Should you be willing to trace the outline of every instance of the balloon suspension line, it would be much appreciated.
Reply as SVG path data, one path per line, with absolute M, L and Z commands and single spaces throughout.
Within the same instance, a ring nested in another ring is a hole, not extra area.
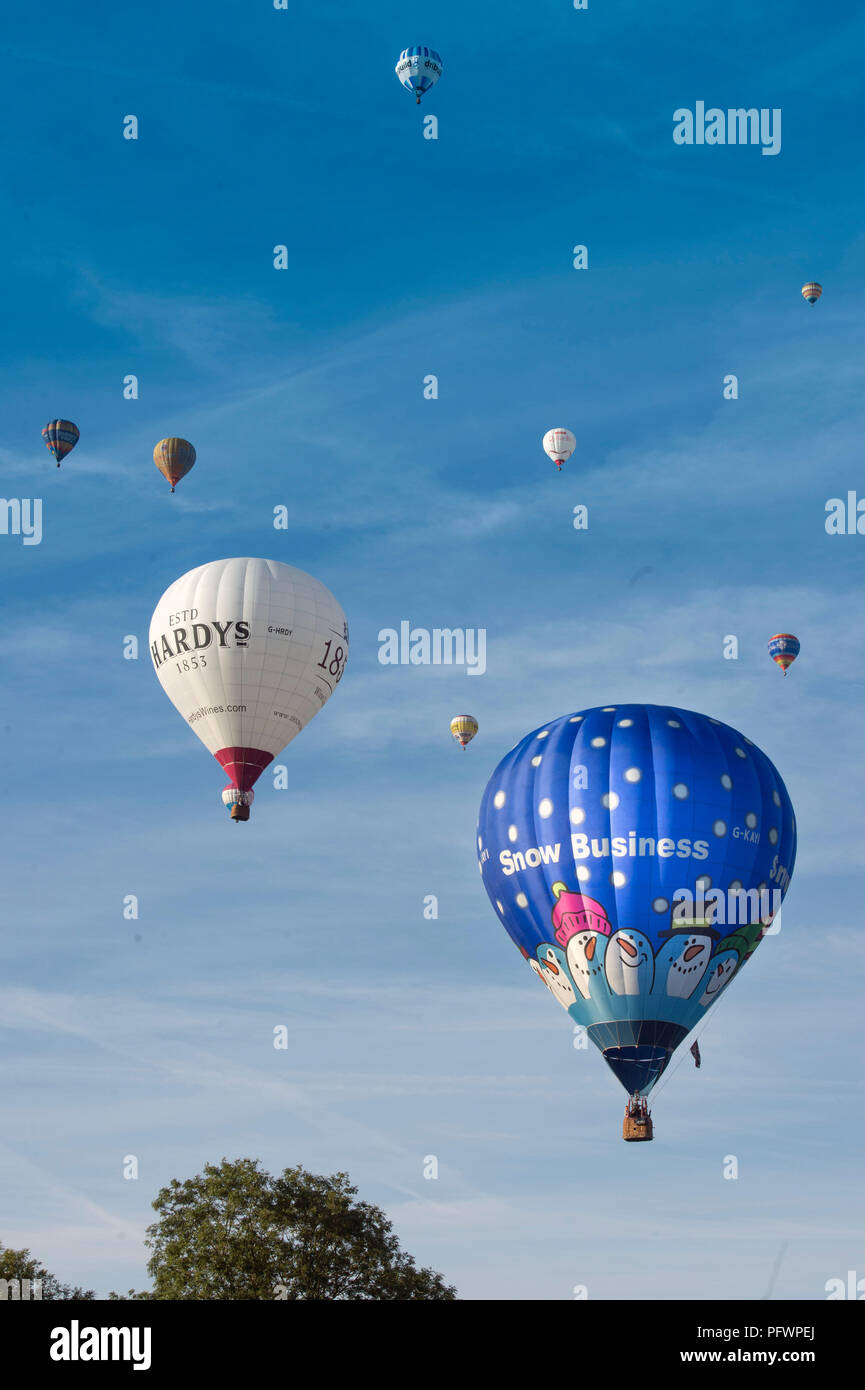
M 681 1053 L 675 1065 L 664 1072 L 657 1086 L 652 1092 L 652 1101 L 656 1098 L 676 1073 L 683 1062 L 686 1055 L 691 1055 L 689 1050 Z M 712 1015 L 704 1021 L 702 1029 L 693 1038 L 692 1043 L 697 1042 L 702 1038 L 710 1025 L 714 1021 Z M 721 1002 L 726 1002 L 726 996 L 712 1006 L 715 1018 Z

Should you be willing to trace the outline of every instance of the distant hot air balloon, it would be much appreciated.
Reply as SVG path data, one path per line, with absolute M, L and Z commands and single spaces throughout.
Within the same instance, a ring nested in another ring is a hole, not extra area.
M 794 635 L 787 633 L 780 633 L 772 637 L 768 643 L 768 651 L 771 657 L 781 668 L 785 676 L 790 665 L 794 662 L 800 651 L 800 642 Z
M 311 575 L 281 562 L 250 558 L 230 558 L 198 566 L 174 582 L 161 597 L 151 620 L 149 642 L 156 674 L 165 692 L 230 778 L 222 799 L 239 821 L 252 798 L 230 800 L 231 792 L 248 794 L 263 770 L 327 702 L 342 677 L 348 657 L 348 631 L 344 612 L 329 590 Z
M 803 297 L 808 303 L 813 305 L 819 298 L 822 294 L 822 286 L 816 282 L 809 282 L 802 286 L 801 293 Z
M 403 50 L 394 69 L 401 83 L 406 89 L 415 92 L 417 104 L 420 104 L 422 95 L 436 84 L 442 74 L 442 59 L 436 51 L 424 46 L 417 46 Z
M 160 441 L 155 447 L 153 453 L 153 460 L 159 470 L 171 484 L 171 493 L 174 493 L 176 484 L 191 470 L 196 461 L 196 451 L 190 442 L 178 437 L 169 437 Z
M 598 1048 L 630 1098 L 623 1131 L 626 1139 L 651 1139 L 651 1121 L 645 1101 L 675 1051 L 756 949 L 789 886 L 796 850 L 795 816 L 784 783 L 770 760 L 752 742 L 717 719 L 673 707 L 624 703 L 560 717 L 528 734 L 502 760 L 489 780 L 480 806 L 477 843 L 483 885 L 503 925 L 533 970 Z
M 253 790 L 242 791 L 235 787 L 230 785 L 223 789 L 222 796 L 223 803 L 230 810 L 231 818 L 236 822 L 248 820 L 255 794 Z
M 450 730 L 454 739 L 460 743 L 461 747 L 465 750 L 468 744 L 477 734 L 479 726 L 477 720 L 471 715 L 457 715 L 450 721 Z
M 42 431 L 42 436 L 46 446 L 55 458 L 59 468 L 62 459 L 74 448 L 80 437 L 79 430 L 73 422 L 61 419 L 55 419 L 47 424 Z
M 562 465 L 572 454 L 576 446 L 575 436 L 566 428 L 556 428 L 548 431 L 544 436 L 542 441 L 544 450 L 551 459 L 556 463 L 557 469 L 561 472 Z

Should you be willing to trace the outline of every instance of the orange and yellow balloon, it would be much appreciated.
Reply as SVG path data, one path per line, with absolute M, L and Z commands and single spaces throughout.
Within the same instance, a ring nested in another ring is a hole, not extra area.
M 196 451 L 190 442 L 178 437 L 166 437 L 154 447 L 153 458 L 155 465 L 171 484 L 171 492 L 174 493 L 176 484 L 189 472 L 196 462 Z

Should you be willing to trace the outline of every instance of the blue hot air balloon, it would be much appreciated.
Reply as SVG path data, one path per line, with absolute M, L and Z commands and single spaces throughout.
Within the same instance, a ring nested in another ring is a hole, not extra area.
M 42 436 L 46 446 L 55 458 L 58 467 L 60 467 L 61 461 L 74 448 L 80 437 L 80 433 L 74 422 L 62 419 L 55 419 L 46 424 L 42 431 Z
M 442 73 L 442 59 L 436 51 L 426 46 L 421 45 L 407 48 L 401 53 L 394 70 L 402 85 L 416 94 L 416 101 L 419 105 L 423 94 L 436 84 Z
M 479 864 L 485 889 L 506 929 L 534 971 L 596 1045 L 629 1096 L 624 1138 L 652 1138 L 646 1099 L 676 1049 L 754 951 L 779 908 L 795 865 L 795 815 L 784 783 L 770 760 L 749 740 L 717 719 L 674 707 L 630 704 L 588 709 L 541 726 L 521 740 L 500 762 L 483 793 L 478 826 Z
M 770 656 L 781 668 L 785 676 L 790 665 L 794 662 L 800 651 L 800 642 L 795 635 L 787 633 L 778 633 L 768 641 L 768 651 Z

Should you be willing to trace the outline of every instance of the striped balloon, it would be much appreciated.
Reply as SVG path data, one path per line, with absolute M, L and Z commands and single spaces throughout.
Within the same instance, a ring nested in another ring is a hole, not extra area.
M 802 286 L 801 293 L 803 297 L 808 303 L 813 304 L 819 299 L 822 294 L 822 286 L 816 282 L 809 282 Z
M 174 493 L 176 484 L 189 472 L 196 462 L 196 451 L 189 441 L 176 437 L 169 437 L 160 441 L 154 448 L 153 459 L 156 466 L 171 484 L 171 492 Z
M 408 90 L 415 92 L 417 104 L 420 104 L 422 94 L 434 86 L 442 74 L 442 59 L 436 51 L 424 46 L 416 46 L 403 50 L 395 67 L 395 71 L 402 85 Z
M 479 726 L 477 720 L 471 715 L 457 715 L 450 721 L 450 730 L 454 739 L 459 742 L 464 750 L 477 733 Z
M 57 419 L 48 423 L 42 430 L 42 436 L 46 446 L 55 458 L 59 468 L 61 460 L 76 446 L 80 436 L 77 426 L 72 421 Z
M 778 633 L 768 641 L 768 650 L 771 657 L 781 668 L 785 676 L 788 669 L 800 652 L 800 642 L 794 635 L 787 633 Z

